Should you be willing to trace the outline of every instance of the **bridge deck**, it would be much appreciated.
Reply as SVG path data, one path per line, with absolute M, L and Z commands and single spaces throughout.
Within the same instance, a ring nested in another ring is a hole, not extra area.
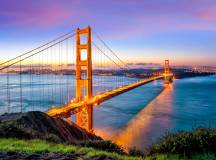
M 107 100 L 124 92 L 126 92 L 130 90 L 140 86 L 151 82 L 155 80 L 161 79 L 165 76 L 155 76 L 157 77 L 153 77 L 142 80 L 131 84 L 114 89 L 97 95 L 93 97 L 89 100 L 84 100 L 80 102 L 72 102 L 67 104 L 63 106 L 58 107 L 48 110 L 47 113 L 49 116 L 58 117 L 68 117 L 73 114 L 80 112 L 85 105 L 95 105 L 101 103 L 106 100 Z

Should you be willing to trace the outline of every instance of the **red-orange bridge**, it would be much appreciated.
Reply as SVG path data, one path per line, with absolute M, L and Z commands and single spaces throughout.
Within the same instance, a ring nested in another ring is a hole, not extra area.
M 165 59 L 164 70 L 147 78 L 134 81 L 127 81 L 126 78 L 128 79 L 127 75 L 133 75 L 130 70 L 129 66 L 121 60 L 113 50 L 109 48 L 107 44 L 93 31 L 94 38 L 90 27 L 83 29 L 77 29 L 59 37 L 30 51 L 16 57 L 10 60 L 0 64 L 0 87 L 3 87 L 1 99 L 6 99 L 5 104 L 8 108 L 3 111 L 8 112 L 19 111 L 24 112 L 30 110 L 40 110 L 45 111 L 49 116 L 67 118 L 76 113 L 76 123 L 81 127 L 89 131 L 93 131 L 93 107 L 113 97 L 158 79 L 164 79 L 164 83 L 171 83 L 174 75 L 170 72 L 169 61 Z M 102 79 L 110 76 L 111 75 L 115 77 L 115 81 L 112 81 L 113 86 L 108 88 L 102 86 L 107 83 Z M 37 102 L 43 102 L 49 100 L 49 104 L 48 102 L 41 105 L 41 109 L 38 109 L 39 103 Z M 71 88 L 74 86 L 75 93 L 71 94 Z M 71 84 L 72 80 L 68 78 L 74 77 L 74 85 Z M 94 76 L 98 76 L 97 81 L 94 81 Z M 19 110 L 15 104 L 20 103 Z M 36 109 L 28 106 L 34 106 L 36 102 Z M 53 104 L 48 109 L 47 107 L 52 102 Z M 29 101 L 29 105 L 25 103 Z M 39 101 L 39 96 L 41 100 Z

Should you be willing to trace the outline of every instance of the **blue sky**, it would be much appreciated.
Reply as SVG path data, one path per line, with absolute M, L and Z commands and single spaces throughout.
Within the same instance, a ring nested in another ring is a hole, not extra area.
M 0 51 L 1 61 L 11 58 L 52 39 L 77 27 L 83 27 L 90 25 L 99 34 L 100 34 L 113 50 L 116 51 L 123 60 L 129 62 L 161 63 L 165 59 L 170 59 L 173 65 L 209 65 L 216 66 L 216 0 L 135 0 L 94 0 L 90 1 L 86 0 L 22 0 L 18 1 L 14 0 L 2 0 L 0 4 Z

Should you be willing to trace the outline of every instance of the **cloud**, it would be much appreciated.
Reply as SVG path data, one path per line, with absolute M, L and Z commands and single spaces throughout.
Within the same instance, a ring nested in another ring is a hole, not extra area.
M 127 65 L 131 68 L 141 68 L 145 69 L 154 68 L 160 68 L 163 66 L 161 64 L 157 63 L 127 63 Z
M 215 17 L 215 13 L 209 13 L 209 7 L 212 11 L 216 10 L 216 1 L 210 0 L 183 0 L 179 1 L 167 0 L 139 0 L 131 1 L 129 0 L 109 1 L 109 3 L 104 2 L 103 4 L 96 0 L 96 2 L 92 4 L 88 4 L 87 12 L 88 16 L 85 20 L 88 23 L 92 24 L 99 32 L 103 34 L 106 39 L 115 40 L 120 40 L 137 38 L 165 32 L 176 32 L 184 30 L 191 31 L 216 31 L 216 22 L 212 21 Z
M 37 3 L 24 0 L 22 1 L 13 1 L 13 2 L 9 0 L 8 2 L 0 2 L 0 25 L 9 26 L 13 26 L 13 27 L 17 26 L 26 27 L 26 28 L 31 27 L 50 27 L 53 25 L 58 25 L 62 23 L 74 14 L 70 11 L 66 8 L 65 8 L 61 5 L 54 4 L 48 5 L 48 3 L 40 3 L 40 1 Z M 22 5 L 19 3 L 23 3 Z
M 89 24 L 105 33 L 108 38 L 124 39 L 134 35 L 134 36 L 141 35 L 147 35 L 167 31 L 174 31 L 184 29 L 196 30 L 201 28 L 207 30 L 215 28 L 216 24 L 208 24 L 202 21 L 216 20 L 216 3 L 212 0 L 183 0 L 179 1 L 167 0 L 133 0 L 135 1 L 127 0 L 121 0 L 117 1 L 113 0 L 101 2 L 101 0 L 90 1 L 86 0 L 73 1 L 69 0 L 63 0 L 59 1 L 55 0 L 40 0 L 34 1 L 24 0 L 20 1 L 8 0 L 0 2 L 0 26 L 15 27 L 19 26 L 28 28 L 31 27 L 37 28 L 38 27 L 51 27 L 69 25 L 82 26 L 89 25 Z
M 183 30 L 216 30 L 216 23 L 212 20 L 216 20 L 216 2 L 209 0 L 183 0 L 179 1 L 167 0 L 133 0 L 135 1 L 127 0 L 121 0 L 117 1 L 111 0 L 108 2 L 102 2 L 99 0 L 90 1 L 84 0 L 75 1 L 65 0 L 58 1 L 54 0 L 39 0 L 35 1 L 23 0 L 21 1 L 8 0 L 0 2 L 0 25 L 13 28 L 18 27 L 34 28 L 43 27 L 52 28 L 58 26 L 81 26 L 92 25 L 97 30 L 105 35 L 109 39 L 125 39 L 125 38 L 149 35 L 170 31 L 168 32 Z
M 209 49 L 214 51 L 214 40 L 210 38 L 209 32 L 216 33 L 216 0 L 138 0 L 103 0 L 39 0 L 2 0 L 0 3 L 0 28 L 1 40 L 5 48 L 10 48 L 12 42 L 14 42 L 13 46 L 20 47 L 20 43 L 23 41 L 23 49 L 29 44 L 34 45 L 38 41 L 42 41 L 69 30 L 74 27 L 83 27 L 90 25 L 107 43 L 112 45 L 111 48 L 117 51 L 130 60 L 143 61 L 158 61 L 160 60 L 156 54 L 164 55 L 168 52 L 177 45 L 176 49 L 185 51 L 192 47 L 198 56 L 202 53 L 197 53 L 198 48 L 185 43 L 188 39 L 200 44 L 202 38 L 210 43 L 210 45 L 201 44 L 207 53 Z M 173 45 L 168 46 L 164 45 L 163 41 L 167 43 L 171 38 Z M 156 48 L 161 51 L 155 51 L 154 55 L 148 54 L 145 49 L 152 53 Z M 194 36 L 204 32 L 205 37 Z M 176 36 L 180 34 L 179 40 L 175 42 Z M 184 35 L 184 32 L 193 34 Z M 185 44 L 185 46 L 181 45 L 181 49 L 178 44 Z M 133 53 L 139 53 L 136 57 Z M 169 33 L 170 37 L 167 37 Z M 175 54 L 180 55 L 181 53 Z
M 210 10 L 199 13 L 198 16 L 200 19 L 208 21 L 216 20 L 216 7 L 215 10 Z

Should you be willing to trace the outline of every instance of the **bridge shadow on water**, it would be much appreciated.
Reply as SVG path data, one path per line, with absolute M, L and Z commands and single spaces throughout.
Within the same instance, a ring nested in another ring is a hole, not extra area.
M 152 83 L 145 86 L 140 87 L 132 91 L 130 91 L 107 102 L 101 105 L 101 108 L 95 109 L 94 120 L 95 129 L 95 133 L 101 136 L 106 139 L 110 139 L 121 145 L 125 148 L 130 148 L 134 146 L 137 148 L 142 149 L 151 143 L 155 138 L 159 137 L 162 133 L 166 132 L 166 128 L 170 125 L 169 120 L 169 116 L 166 116 L 171 112 L 172 94 L 172 86 L 163 87 L 163 81 L 156 81 Z M 159 107 L 160 105 L 161 109 Z
M 173 93 L 172 86 L 168 86 L 153 100 L 141 111 L 127 124 L 127 126 L 120 130 L 117 134 L 113 139 L 113 141 L 127 149 L 134 147 L 138 149 L 142 150 L 154 142 L 160 137 L 168 131 L 168 130 L 172 125 L 171 121 L 172 103 L 172 97 Z

